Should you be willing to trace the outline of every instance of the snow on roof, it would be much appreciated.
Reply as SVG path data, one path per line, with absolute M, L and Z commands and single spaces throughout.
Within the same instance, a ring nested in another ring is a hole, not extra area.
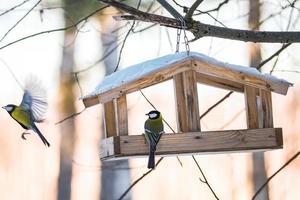
M 82 99 L 93 97 L 122 85 L 139 79 L 140 78 L 158 71 L 162 69 L 167 68 L 174 64 L 193 58 L 215 65 L 226 68 L 243 73 L 262 79 L 269 81 L 272 81 L 285 84 L 292 85 L 292 84 L 282 79 L 277 78 L 269 74 L 263 74 L 259 72 L 256 68 L 251 67 L 247 67 L 225 63 L 215 59 L 199 53 L 191 52 L 187 56 L 187 52 L 179 52 L 181 53 L 170 54 L 165 56 L 150 60 L 134 65 L 111 74 L 105 77 L 101 83 L 97 86 L 93 92 L 81 98 Z

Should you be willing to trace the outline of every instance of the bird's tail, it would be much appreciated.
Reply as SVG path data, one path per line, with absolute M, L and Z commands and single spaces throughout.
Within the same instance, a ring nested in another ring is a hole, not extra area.
M 32 128 L 33 128 L 33 132 L 34 130 L 38 135 L 44 144 L 48 147 L 50 146 L 50 144 L 45 137 L 44 137 L 35 124 L 34 124 Z
M 154 169 L 155 167 L 155 150 L 151 149 L 149 152 L 148 164 L 148 168 L 150 169 Z

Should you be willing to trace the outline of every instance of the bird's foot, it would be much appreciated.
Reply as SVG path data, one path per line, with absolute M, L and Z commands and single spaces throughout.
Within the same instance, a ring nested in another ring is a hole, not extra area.
M 27 134 L 31 134 L 27 132 L 23 132 L 21 138 L 24 140 L 26 140 L 25 135 Z

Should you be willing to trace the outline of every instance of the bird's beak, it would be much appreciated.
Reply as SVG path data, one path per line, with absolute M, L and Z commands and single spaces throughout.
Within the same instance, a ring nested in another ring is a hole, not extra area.
M 149 116 L 149 113 L 144 114 L 148 116 Z
M 3 109 L 5 109 L 5 106 L 2 106 Z

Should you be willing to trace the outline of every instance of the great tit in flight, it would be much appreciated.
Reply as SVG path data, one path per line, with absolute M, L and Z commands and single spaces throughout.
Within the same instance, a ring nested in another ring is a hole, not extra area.
M 49 143 L 39 130 L 35 124 L 36 121 L 38 123 L 43 121 L 48 105 L 46 98 L 46 92 L 41 86 L 40 82 L 36 78 L 32 77 L 26 82 L 23 97 L 21 104 L 18 106 L 11 104 L 1 107 L 6 110 L 14 120 L 18 122 L 23 128 L 27 130 L 31 130 L 38 134 L 38 135 L 44 144 L 49 147 L 50 145 Z M 26 133 L 26 131 L 22 134 L 22 138 L 25 139 L 24 135 L 29 133 Z
M 149 150 L 148 167 L 150 169 L 154 169 L 155 167 L 155 155 L 156 147 L 160 139 L 162 134 L 164 133 L 164 129 L 162 117 L 161 113 L 159 111 L 153 110 L 146 114 L 148 117 L 148 118 L 145 122 L 144 126 L 145 132 L 145 137 L 149 146 Z

